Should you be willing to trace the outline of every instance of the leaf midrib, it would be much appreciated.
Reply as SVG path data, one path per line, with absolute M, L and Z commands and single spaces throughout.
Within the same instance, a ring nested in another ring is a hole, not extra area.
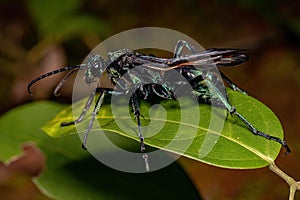
M 269 157 L 264 155 L 264 154 L 248 145 L 232 137 L 227 136 L 223 134 L 221 134 L 212 130 L 191 124 L 186 123 L 167 119 L 151 118 L 145 117 L 145 119 L 149 120 L 167 122 L 165 123 L 170 123 L 188 126 L 194 128 L 198 130 L 199 129 L 215 135 L 218 135 L 224 138 L 241 146 L 259 157 L 269 163 L 273 162 L 272 158 Z M 128 138 L 135 139 L 133 140 L 139 141 L 138 137 L 133 137 L 129 135 L 123 133 L 116 130 L 105 128 L 101 128 L 101 130 L 107 131 L 122 135 Z M 123 119 L 133 119 L 130 117 L 126 117 L 114 116 L 116 117 L 110 116 L 99 116 L 96 118 L 101 119 L 116 119 L 114 118 Z M 145 144 L 146 144 L 153 147 L 164 149 L 163 147 L 158 146 L 153 144 L 147 143 L 147 140 L 145 140 Z M 171 152 L 176 153 L 176 151 L 168 150 L 170 149 L 165 149 L 166 150 Z M 193 137 L 199 137 L 202 135 L 197 135 Z M 164 140 L 160 138 L 159 140 Z M 172 140 L 177 140 L 173 138 Z M 93 129 L 96 130 L 98 129 Z M 79 131 L 82 132 L 84 131 Z

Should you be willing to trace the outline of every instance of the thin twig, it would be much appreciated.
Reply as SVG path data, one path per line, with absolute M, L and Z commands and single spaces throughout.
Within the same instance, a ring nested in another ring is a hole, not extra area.
M 300 182 L 295 181 L 295 180 L 284 172 L 279 168 L 276 166 L 275 162 L 271 162 L 269 166 L 269 169 L 275 173 L 282 178 L 282 179 L 286 181 L 286 182 L 290 187 L 290 189 L 289 200 L 294 200 L 295 194 L 297 190 L 300 190 Z

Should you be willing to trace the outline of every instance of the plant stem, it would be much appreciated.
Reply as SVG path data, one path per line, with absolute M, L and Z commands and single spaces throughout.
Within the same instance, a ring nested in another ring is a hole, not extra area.
M 284 172 L 279 168 L 276 166 L 275 162 L 271 162 L 269 166 L 269 169 L 275 173 L 282 178 L 282 179 L 286 181 L 286 182 L 290 187 L 290 191 L 289 200 L 294 200 L 295 194 L 297 190 L 300 190 L 300 182 L 295 181 L 295 180 Z

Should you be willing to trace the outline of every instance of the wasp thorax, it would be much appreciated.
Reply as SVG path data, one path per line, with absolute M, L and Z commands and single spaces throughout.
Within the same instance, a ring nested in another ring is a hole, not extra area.
M 86 65 L 86 69 L 85 76 L 84 78 L 87 84 L 89 84 L 98 80 L 101 76 L 101 75 L 105 69 L 105 64 L 103 58 L 99 55 L 93 55 L 89 57 L 87 62 Z

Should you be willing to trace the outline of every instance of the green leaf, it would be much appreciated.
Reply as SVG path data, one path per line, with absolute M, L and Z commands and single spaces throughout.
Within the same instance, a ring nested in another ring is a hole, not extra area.
M 218 132 L 210 129 L 209 126 L 212 114 L 211 106 L 203 104 L 200 105 L 200 120 L 199 125 L 189 123 L 189 119 L 186 121 L 181 121 L 181 111 L 180 106 L 176 105 L 176 101 L 167 100 L 159 104 L 165 107 L 167 115 L 166 119 L 160 109 L 155 109 L 151 108 L 152 116 L 150 119 L 148 111 L 150 106 L 146 103 L 142 103 L 141 108 L 142 113 L 146 118 L 142 121 L 144 126 L 148 126 L 142 130 L 145 137 L 145 143 L 150 146 L 163 149 L 171 152 L 178 153 L 190 158 L 213 165 L 226 168 L 236 168 L 241 169 L 258 168 L 266 166 L 271 162 L 275 160 L 281 148 L 280 144 L 252 134 L 243 123 L 242 124 L 236 116 L 226 116 L 226 112 L 220 109 L 216 109 L 212 112 L 218 112 L 216 116 L 220 116 L 220 121 L 225 114 L 226 120 L 222 131 Z M 249 96 L 228 89 L 229 100 L 243 116 L 259 130 L 279 138 L 283 138 L 283 131 L 280 122 L 274 113 L 267 107 L 257 100 Z M 112 115 L 110 104 L 104 104 L 97 117 L 101 127 L 94 125 L 94 130 L 98 131 L 102 130 L 109 135 L 118 134 L 132 139 L 138 141 L 137 134 L 137 126 L 133 124 L 132 116 Z M 66 121 L 72 121 L 73 117 L 72 108 L 69 107 L 43 127 L 43 131 L 53 137 L 58 137 L 78 132 L 74 127 L 60 127 L 60 123 Z M 74 116 L 79 116 L 85 104 L 85 100 L 76 103 L 73 107 Z M 77 129 L 83 132 L 86 128 L 90 118 L 91 113 L 88 113 L 86 120 L 78 125 Z M 203 153 L 203 149 L 202 145 L 208 143 L 214 146 L 209 151 Z M 182 145 L 186 140 L 192 138 L 192 143 L 187 149 L 183 149 Z M 186 106 L 183 108 L 192 114 L 196 109 L 191 106 Z M 129 106 L 121 106 L 115 105 L 117 110 L 128 110 Z M 181 133 L 177 133 L 180 126 L 183 127 Z M 120 123 L 126 125 L 120 128 Z M 151 131 L 157 134 L 152 136 Z M 88 139 L 88 144 L 93 142 Z M 116 125 L 116 119 L 120 122 Z M 157 132 L 158 126 L 161 129 Z M 125 132 L 124 127 L 128 127 Z M 192 134 L 196 132 L 196 136 Z
M 178 165 L 173 164 L 159 171 L 145 174 L 133 174 L 120 172 L 110 168 L 102 164 L 92 157 L 88 152 L 81 149 L 81 141 L 77 135 L 72 135 L 56 139 L 44 134 L 40 131 L 40 127 L 59 113 L 62 109 L 67 109 L 66 105 L 46 101 L 42 102 L 36 102 L 18 107 L 4 114 L 0 119 L 1 134 L 0 135 L 0 159 L 6 161 L 11 157 L 19 153 L 23 143 L 33 140 L 46 155 L 47 159 L 47 164 L 46 171 L 35 181 L 42 191 L 55 199 L 68 200 L 95 199 L 179 199 L 185 198 L 190 199 L 199 199 L 198 193 L 193 186 L 187 176 Z M 119 140 L 127 139 L 117 135 Z M 139 145 L 136 141 L 134 145 Z

